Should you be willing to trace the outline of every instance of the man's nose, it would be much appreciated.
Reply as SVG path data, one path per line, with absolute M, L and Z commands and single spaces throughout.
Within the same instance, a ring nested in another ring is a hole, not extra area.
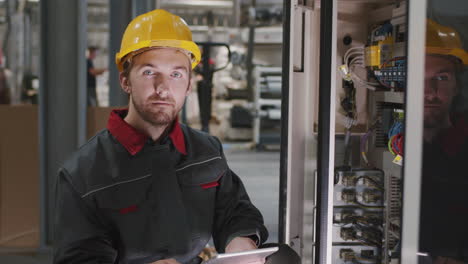
M 438 89 L 436 81 L 430 79 L 426 79 L 425 82 L 425 86 L 424 93 L 425 97 L 436 97 L 438 93 Z
M 157 94 L 162 97 L 166 97 L 168 95 L 169 91 L 169 84 L 167 78 L 161 75 L 158 75 L 155 79 L 154 83 L 154 87 Z

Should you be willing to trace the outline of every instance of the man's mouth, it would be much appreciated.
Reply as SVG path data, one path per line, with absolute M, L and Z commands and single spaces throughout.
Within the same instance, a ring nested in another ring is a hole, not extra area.
M 151 103 L 152 105 L 165 106 L 171 106 L 174 104 L 168 101 L 152 101 Z
M 426 108 L 440 108 L 441 105 L 439 104 L 429 104 L 425 103 L 424 106 Z

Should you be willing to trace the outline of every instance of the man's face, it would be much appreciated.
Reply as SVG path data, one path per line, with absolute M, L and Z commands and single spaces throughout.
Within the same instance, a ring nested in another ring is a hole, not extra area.
M 97 54 L 97 50 L 93 49 L 92 48 L 89 52 L 89 58 L 92 60 L 96 58 Z
M 186 95 L 190 92 L 190 61 L 186 55 L 172 48 L 160 48 L 146 51 L 133 58 L 133 66 L 130 71 L 128 78 L 121 75 L 121 84 L 125 91 L 130 94 L 131 105 L 140 117 L 149 124 L 156 126 L 162 126 L 170 124 L 176 117 L 184 103 Z
M 450 107 L 454 97 L 457 93 L 456 66 L 454 61 L 447 57 L 432 55 L 426 55 L 425 72 L 424 112 L 424 126 L 427 128 L 433 128 L 445 125 L 444 121 L 448 120 L 449 116 Z

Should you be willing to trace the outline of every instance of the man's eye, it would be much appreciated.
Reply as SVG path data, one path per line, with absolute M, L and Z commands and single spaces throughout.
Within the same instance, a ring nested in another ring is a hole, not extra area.
M 448 81 L 450 78 L 450 76 L 448 75 L 436 75 L 434 79 L 438 81 Z
M 181 78 L 183 75 L 179 72 L 173 72 L 172 75 L 172 77 L 177 78 Z
M 153 71 L 149 70 L 145 70 L 143 73 L 143 75 L 152 75 L 153 73 Z

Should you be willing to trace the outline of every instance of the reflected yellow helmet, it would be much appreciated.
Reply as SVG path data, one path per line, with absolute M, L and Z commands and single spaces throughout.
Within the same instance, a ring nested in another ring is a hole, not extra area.
M 192 69 L 198 64 L 201 58 L 200 49 L 192 40 L 192 34 L 187 24 L 183 19 L 164 10 L 157 9 L 141 15 L 132 20 L 127 27 L 125 31 L 122 39 L 120 51 L 116 55 L 116 63 L 119 71 L 123 71 L 123 63 L 130 58 L 147 48 L 162 47 L 168 47 L 180 49 L 189 53 L 191 57 L 191 63 Z
M 462 46 L 462 42 L 460 38 L 459 33 L 452 28 L 441 25 L 430 19 L 427 19 L 426 36 L 426 53 L 444 55 L 448 55 L 456 57 L 460 59 L 464 65 L 468 65 L 468 53 L 464 50 Z

